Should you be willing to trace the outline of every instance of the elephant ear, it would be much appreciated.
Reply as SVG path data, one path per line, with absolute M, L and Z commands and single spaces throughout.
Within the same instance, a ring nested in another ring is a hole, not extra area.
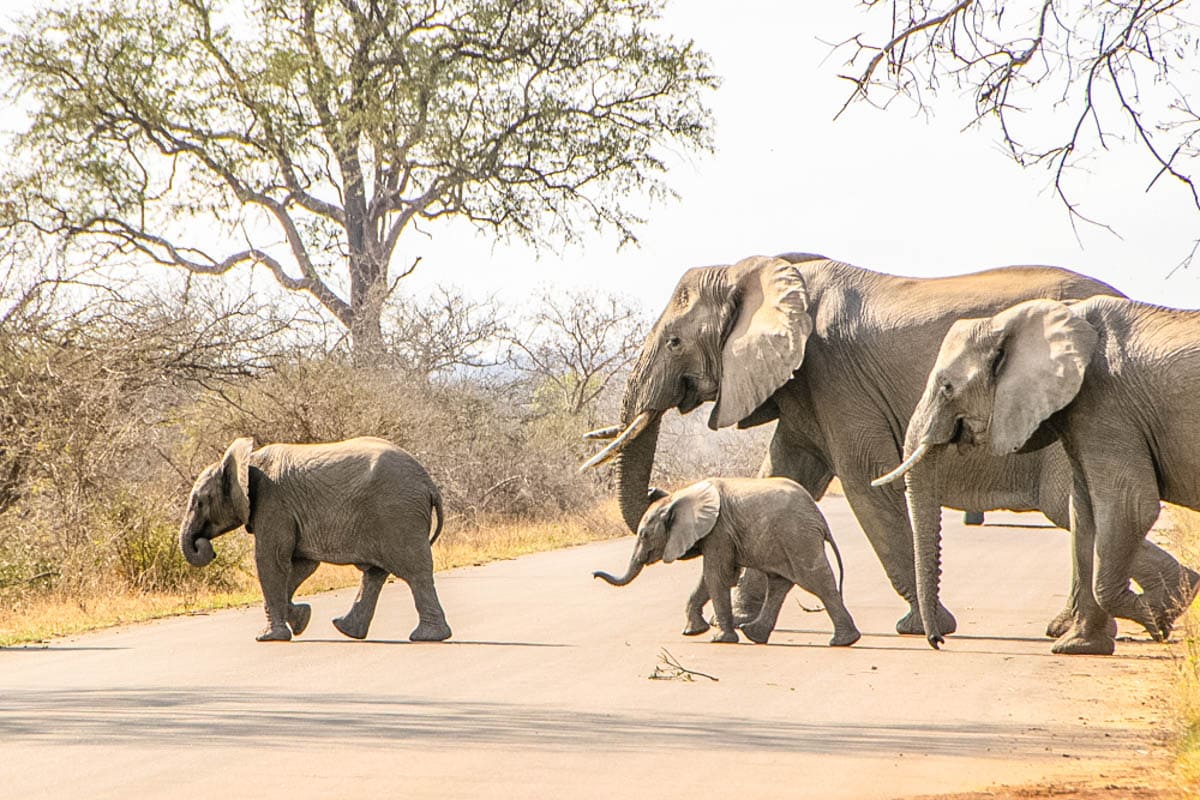
M 808 312 L 808 292 L 798 268 L 781 258 L 751 257 L 728 268 L 734 295 L 734 317 L 721 352 L 721 378 L 717 398 L 709 420 L 709 427 L 715 430 L 735 424 L 753 413 L 779 388 L 788 381 L 803 361 L 806 343 L 814 323 Z
M 666 511 L 667 540 L 664 548 L 663 561 L 669 563 L 683 556 L 712 530 L 720 511 L 720 495 L 715 485 L 708 481 L 701 481 L 675 493 Z
M 251 437 L 241 437 L 232 443 L 223 456 L 221 470 L 221 486 L 238 520 L 244 525 L 249 519 L 250 512 L 249 495 L 249 458 L 254 442 Z
M 1078 392 L 1098 339 L 1095 329 L 1083 318 L 1075 314 L 1064 304 L 1048 300 L 1035 300 L 1018 304 L 992 318 L 992 329 L 1000 341 L 1000 349 L 993 367 L 996 373 L 990 438 L 993 452 L 999 456 L 1018 451 L 1047 418 L 1070 403 Z

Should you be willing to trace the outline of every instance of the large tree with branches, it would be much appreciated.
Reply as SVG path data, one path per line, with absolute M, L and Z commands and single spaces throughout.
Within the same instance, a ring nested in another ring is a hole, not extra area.
M 1200 24 L 1200 5 L 1176 0 L 862 0 L 880 24 L 875 32 L 857 34 L 842 44 L 849 49 L 849 79 L 853 85 L 845 106 L 861 100 L 881 106 L 905 96 L 924 109 L 931 108 L 937 94 L 947 88 L 973 96 L 975 114 L 965 122 L 994 124 L 1007 150 L 1021 165 L 1045 164 L 1073 222 L 1088 218 L 1071 186 L 1072 171 L 1122 140 L 1134 142 L 1147 156 L 1147 190 L 1166 177 L 1182 187 L 1185 200 L 1200 210 Z
M 710 121 L 702 94 L 716 84 L 706 54 L 655 29 L 663 0 L 261 0 L 245 5 L 217 0 L 105 0 L 39 9 L 0 37 L 0 65 L 12 80 L 9 100 L 28 110 L 30 123 L 13 141 L 1 215 L 100 248 L 102 256 L 220 275 L 246 263 L 265 267 L 284 288 L 310 293 L 350 331 L 357 352 L 366 353 L 381 342 L 380 311 L 385 297 L 416 262 L 396 255 L 401 237 L 423 220 L 454 216 L 537 243 L 570 240 L 590 226 L 633 240 L 638 218 L 627 203 L 629 193 L 665 194 L 663 148 L 707 149 Z

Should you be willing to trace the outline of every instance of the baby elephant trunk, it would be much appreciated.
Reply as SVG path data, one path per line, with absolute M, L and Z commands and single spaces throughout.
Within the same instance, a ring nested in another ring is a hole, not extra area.
M 602 571 L 597 571 L 593 573 L 594 577 L 599 578 L 614 586 L 625 586 L 634 580 L 640 573 L 644 566 L 644 561 L 640 560 L 636 552 L 632 558 L 628 569 L 625 575 L 619 578 Z
M 209 564 L 215 557 L 215 553 L 209 538 L 198 535 L 203 531 L 204 525 L 193 523 L 190 519 L 185 521 L 180 533 L 180 545 L 182 552 L 189 564 L 195 567 L 203 567 Z

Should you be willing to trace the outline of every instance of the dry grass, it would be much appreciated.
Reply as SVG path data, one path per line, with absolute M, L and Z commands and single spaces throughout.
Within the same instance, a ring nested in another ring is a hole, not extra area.
M 1185 784 L 1200 793 L 1200 604 L 1194 604 L 1177 624 L 1176 631 L 1183 641 L 1183 652 L 1178 663 L 1178 679 L 1177 706 L 1180 732 L 1176 764 L 1178 776 Z M 1195 565 L 1200 563 L 1200 514 L 1177 507 L 1170 507 L 1168 512 L 1170 549 L 1184 564 Z
M 186 593 L 111 591 L 70 596 L 54 593 L 30 596 L 14 604 L 0 607 L 0 646 L 41 641 L 92 630 L 172 616 L 261 603 L 261 595 L 254 579 L 251 547 L 245 545 L 243 571 L 247 579 L 237 591 L 205 591 L 201 586 Z M 498 518 L 481 520 L 478 524 L 456 530 L 452 517 L 434 548 L 435 567 L 437 571 L 478 564 L 625 535 L 615 501 L 608 501 L 581 513 L 565 514 L 548 520 L 520 521 Z M 323 565 L 303 585 L 298 594 L 307 595 L 357 585 L 360 572 L 353 566 Z M 229 539 L 248 537 L 247 533 L 229 533 Z

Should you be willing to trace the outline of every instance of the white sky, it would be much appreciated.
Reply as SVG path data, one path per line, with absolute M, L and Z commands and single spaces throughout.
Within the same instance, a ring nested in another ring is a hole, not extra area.
M 682 200 L 655 207 L 639 235 L 642 245 L 617 251 L 615 239 L 592 238 L 586 246 L 536 258 L 524 247 L 496 243 L 464 226 L 440 230 L 436 241 L 409 238 L 396 263 L 424 257 L 410 290 L 444 280 L 516 301 L 540 282 L 615 291 L 638 298 L 656 315 L 682 271 L 690 266 L 730 262 L 751 254 L 798 250 L 815 252 L 879 271 L 921 276 L 945 275 L 1010 264 L 1053 264 L 1093 275 L 1138 299 L 1181 307 L 1200 307 L 1200 263 L 1166 278 L 1200 236 L 1200 216 L 1182 187 L 1162 179 L 1148 195 L 1143 190 L 1155 171 L 1147 156 L 1132 148 L 1107 153 L 1091 173 L 1072 178 L 1081 210 L 1113 226 L 1122 238 L 1085 224 L 1076 235 L 1044 169 L 1021 169 L 1000 150 L 994 130 L 960 132 L 970 102 L 952 108 L 952 96 L 941 98 L 946 111 L 929 121 L 899 101 L 887 112 L 858 104 L 834 123 L 851 84 L 837 77 L 846 59 L 821 42 L 841 41 L 863 27 L 863 11 L 855 2 L 673 0 L 666 21 L 669 31 L 693 39 L 711 54 L 724 85 L 710 98 L 716 122 L 716 154 L 694 157 L 667 176 Z M 1047 124 L 1074 124 L 1066 115 Z
M 805 250 L 885 272 L 923 276 L 953 274 L 1009 264 L 1055 264 L 1090 274 L 1139 299 L 1182 307 L 1200 307 L 1200 263 L 1166 278 L 1200 235 L 1200 217 L 1182 188 L 1164 179 L 1147 195 L 1143 189 L 1155 171 L 1147 156 L 1131 147 L 1106 153 L 1091 175 L 1076 175 L 1072 184 L 1083 211 L 1112 225 L 1122 237 L 1084 225 L 1076 235 L 1044 169 L 1021 169 L 999 149 L 994 129 L 960 133 L 969 104 L 954 105 L 948 91 L 940 100 L 944 113 L 927 120 L 899 101 L 887 112 L 857 104 L 837 122 L 832 121 L 851 85 L 837 77 L 845 58 L 822 43 L 841 40 L 864 27 L 864 11 L 852 0 L 836 2 L 672 0 L 664 26 L 676 34 L 693 39 L 711 54 L 724 85 L 709 98 L 716 122 L 716 154 L 681 161 L 666 178 L 682 199 L 652 207 L 647 224 L 638 230 L 642 246 L 617 250 L 615 237 L 590 236 L 584 245 L 538 256 L 522 245 L 501 242 L 462 223 L 424 227 L 433 236 L 405 235 L 394 262 L 398 267 L 421 255 L 419 272 L 404 282 L 402 291 L 422 295 L 433 283 L 454 283 L 473 295 L 494 295 L 513 303 L 545 284 L 623 294 L 637 299 L 656 315 L 681 272 L 689 266 L 731 262 L 747 255 Z M 26 5 L 0 0 L 3 17 Z M 1046 124 L 1073 124 L 1070 115 Z

